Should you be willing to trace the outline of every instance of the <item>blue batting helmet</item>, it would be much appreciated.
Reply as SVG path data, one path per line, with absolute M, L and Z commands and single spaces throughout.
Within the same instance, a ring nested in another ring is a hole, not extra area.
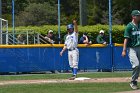
M 73 24 L 68 24 L 67 27 L 67 29 L 74 29 L 74 28 Z

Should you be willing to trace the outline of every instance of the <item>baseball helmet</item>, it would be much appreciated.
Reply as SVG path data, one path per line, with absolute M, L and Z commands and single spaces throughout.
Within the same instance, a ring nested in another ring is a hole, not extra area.
M 74 29 L 74 28 L 73 24 L 68 24 L 67 27 L 67 29 Z

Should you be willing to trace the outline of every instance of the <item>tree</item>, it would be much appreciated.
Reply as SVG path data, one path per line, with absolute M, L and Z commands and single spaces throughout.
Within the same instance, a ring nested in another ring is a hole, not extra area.
M 131 15 L 130 15 L 132 10 L 134 10 L 135 9 L 140 10 L 140 1 L 138 0 L 113 0 L 113 23 L 116 24 L 127 24 L 131 19 Z
M 57 24 L 57 0 L 15 0 L 15 10 L 16 20 L 17 25 L 34 25 L 53 24 Z M 113 24 L 127 24 L 131 19 L 131 11 L 135 9 L 140 10 L 140 0 L 112 0 L 112 14 Z M 88 25 L 103 24 L 108 24 L 108 0 L 86 0 L 87 2 L 87 17 L 88 21 L 87 23 Z M 61 24 L 66 24 L 71 23 L 73 18 L 76 18 L 78 21 L 80 17 L 79 12 L 79 0 L 61 0 Z M 3 18 L 8 20 L 10 24 L 11 23 L 12 13 L 12 0 L 2 0 L 2 16 Z M 44 9 L 40 7 L 45 7 L 45 9 Z M 42 17 L 40 13 L 42 13 L 43 16 Z M 52 9 L 53 11 L 49 10 Z M 33 6 L 33 7 L 31 6 L 32 4 Z M 48 4 L 45 4 L 46 3 Z M 44 16 L 46 17 L 43 17 Z M 37 18 L 38 17 L 40 18 Z
M 64 24 L 72 23 L 72 19 L 76 19 L 79 20 L 79 0 L 61 0 L 61 23 Z
M 16 25 L 27 25 L 25 26 L 30 25 L 38 25 L 53 24 L 57 24 L 57 8 L 56 6 L 52 6 L 48 3 L 46 2 L 42 4 L 40 3 L 36 4 L 38 3 L 31 3 L 27 8 L 26 6 L 25 11 L 21 12 L 19 15 L 18 17 L 17 15 L 17 20 L 15 21 L 17 21 Z
M 106 11 L 109 11 L 107 10 L 108 8 L 108 0 L 87 0 L 87 4 L 88 10 L 87 8 L 88 12 L 88 23 L 89 25 L 102 24 L 107 24 L 108 23 L 107 19 L 108 21 L 108 15 Z

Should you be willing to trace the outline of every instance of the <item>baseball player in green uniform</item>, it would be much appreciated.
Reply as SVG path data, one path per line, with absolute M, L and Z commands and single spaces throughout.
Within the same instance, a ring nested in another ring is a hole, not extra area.
M 129 59 L 132 65 L 132 71 L 133 69 L 132 75 L 132 79 L 130 85 L 131 88 L 134 89 L 138 89 L 137 80 L 139 76 L 140 70 L 140 11 L 138 10 L 133 10 L 131 14 L 132 16 L 132 22 L 128 23 L 128 24 L 125 30 L 124 35 L 124 42 L 122 54 L 123 57 L 126 56 L 126 51 L 128 48 L 128 53 Z

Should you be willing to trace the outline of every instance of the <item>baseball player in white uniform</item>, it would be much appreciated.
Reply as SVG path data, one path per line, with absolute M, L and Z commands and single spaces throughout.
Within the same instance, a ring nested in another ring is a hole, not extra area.
M 72 69 L 73 76 L 69 79 L 72 80 L 74 80 L 76 78 L 77 74 L 78 65 L 79 57 L 79 50 L 77 49 L 78 41 L 78 29 L 76 20 L 73 20 L 73 24 L 71 24 L 67 25 L 67 27 L 68 35 L 66 37 L 64 46 L 61 52 L 60 53 L 61 57 L 63 53 L 67 48 L 68 50 L 68 56 L 69 64 Z

